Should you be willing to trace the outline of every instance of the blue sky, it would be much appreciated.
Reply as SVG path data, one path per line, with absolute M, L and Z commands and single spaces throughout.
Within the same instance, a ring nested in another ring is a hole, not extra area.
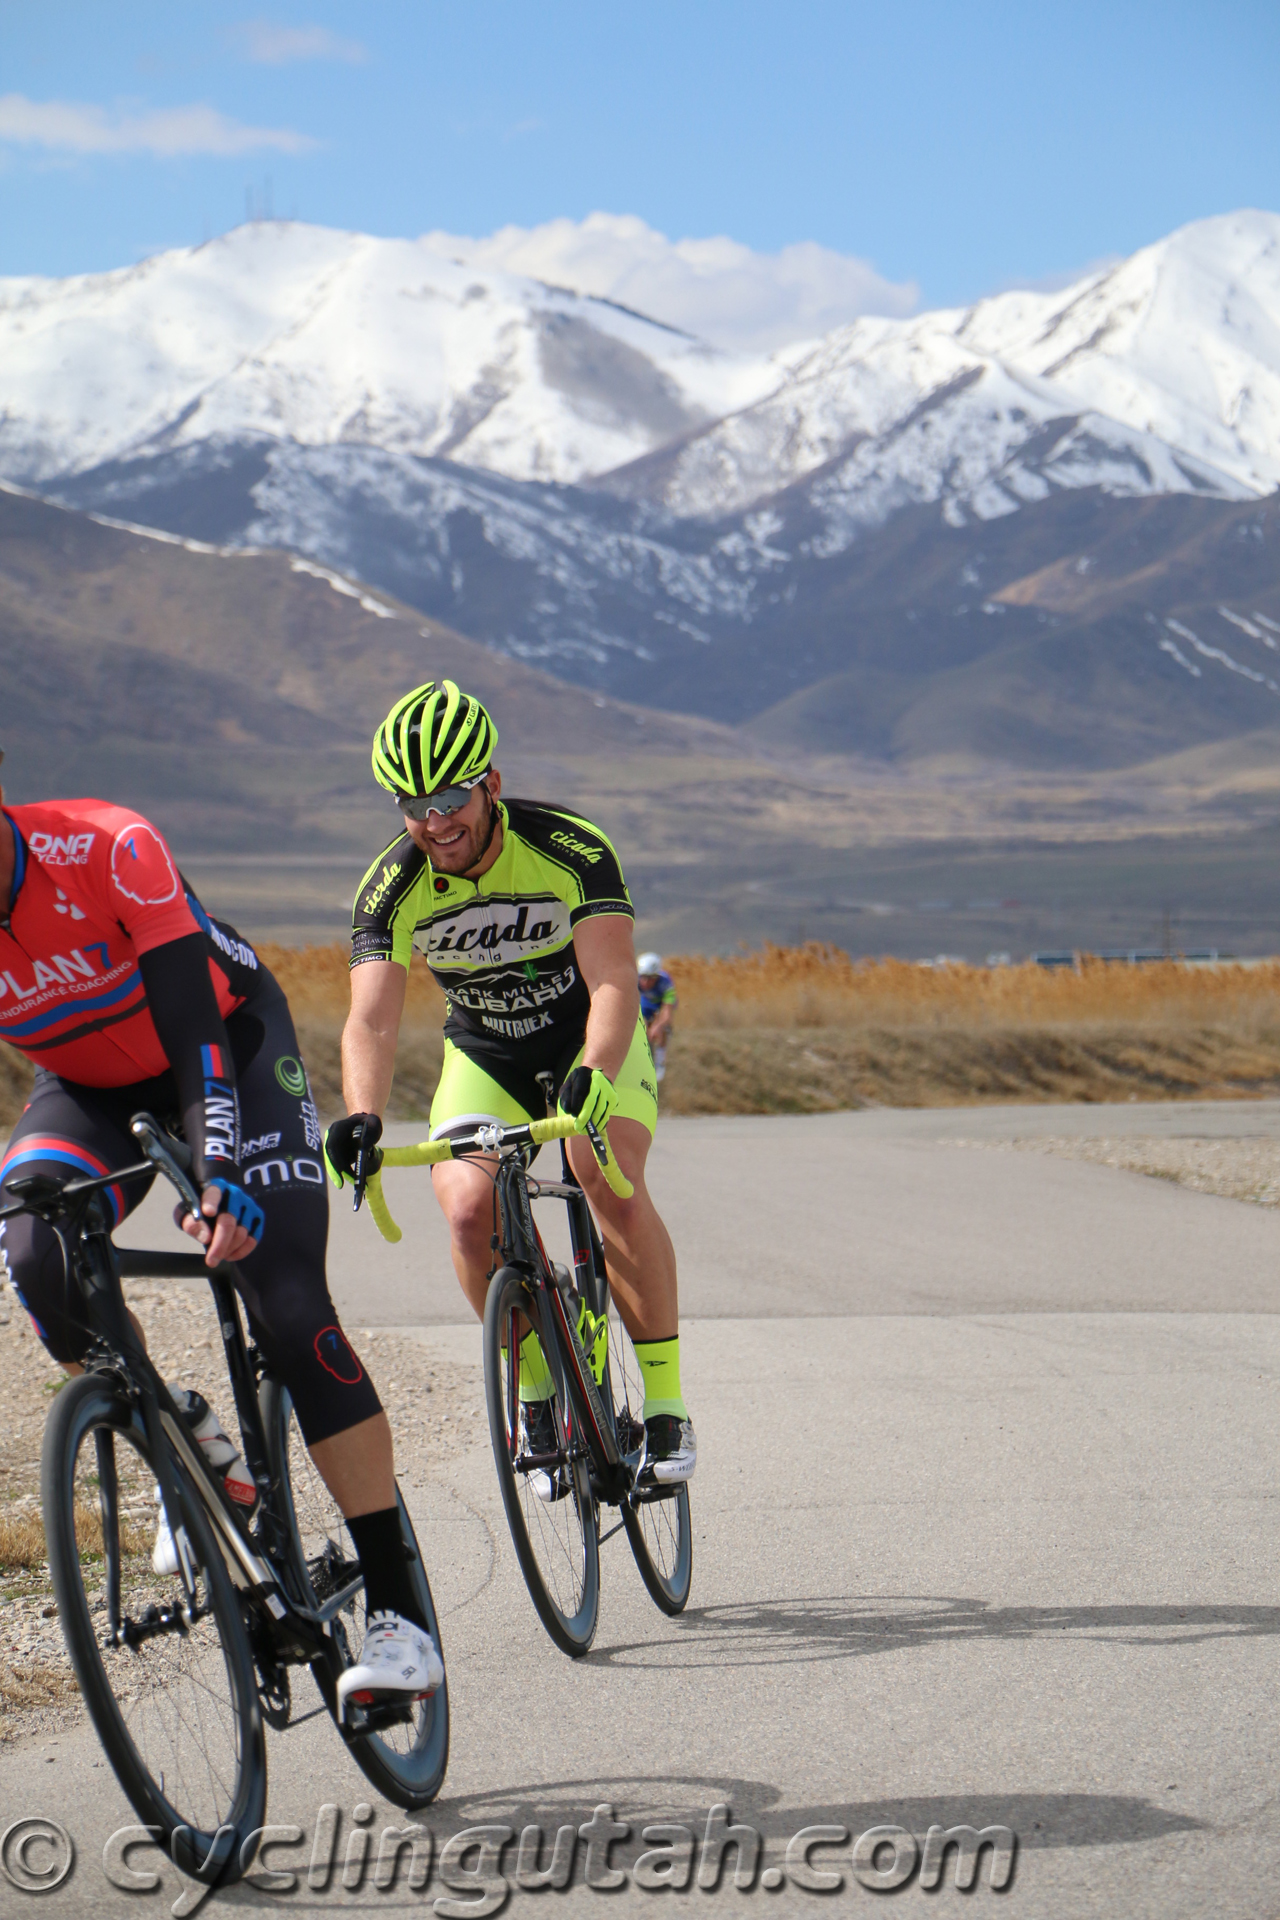
M 673 239 L 725 234 L 764 254 L 804 240 L 868 263 L 899 291 L 886 308 L 957 303 L 1011 283 L 1061 276 L 1105 256 L 1126 253 L 1191 219 L 1245 205 L 1280 208 L 1280 7 L 1272 0 L 1075 1 L 849 0 L 646 0 L 642 7 L 603 0 L 422 0 L 236 7 L 191 0 L 103 5 L 82 0 L 7 1 L 0 14 L 0 273 L 64 274 L 128 264 L 161 247 L 196 243 L 244 218 L 247 190 L 281 214 L 393 236 L 439 229 L 470 236 L 592 213 L 634 214 Z

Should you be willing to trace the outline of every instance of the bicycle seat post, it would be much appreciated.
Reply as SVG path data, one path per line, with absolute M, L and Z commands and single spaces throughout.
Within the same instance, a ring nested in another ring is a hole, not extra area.
M 539 1085 L 543 1088 L 546 1107 L 547 1117 L 554 1117 L 556 1112 L 555 1097 L 555 1077 L 548 1069 L 538 1073 L 535 1077 Z

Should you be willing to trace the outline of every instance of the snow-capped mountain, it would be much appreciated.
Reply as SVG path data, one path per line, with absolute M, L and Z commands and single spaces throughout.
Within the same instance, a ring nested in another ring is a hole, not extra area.
M 27 485 L 208 440 L 268 436 L 308 446 L 356 444 L 439 459 L 512 479 L 577 484 L 601 479 L 680 518 L 730 515 L 820 472 L 836 540 L 910 502 L 937 502 L 987 518 L 1058 487 L 1100 484 L 1117 493 L 1191 491 L 1245 498 L 1280 483 L 1280 215 L 1246 211 L 1197 223 L 1056 295 L 1017 292 L 909 320 L 865 319 L 769 358 L 728 355 L 602 300 L 449 261 L 420 242 L 390 241 L 282 222 L 252 223 L 200 248 L 164 253 L 132 269 L 62 281 L 0 280 L 0 475 Z
M 907 504 L 939 502 L 951 512 L 991 518 L 1060 487 L 1100 485 L 1115 493 L 1203 492 L 1236 499 L 1267 492 L 1280 483 L 1280 215 L 1243 212 L 1190 225 L 1123 263 L 1054 295 L 1015 292 L 907 321 L 864 319 L 837 330 L 817 344 L 778 355 L 787 377 L 772 394 L 613 478 L 612 484 L 681 516 L 728 514 L 827 469 L 814 499 L 825 506 L 836 542 Z
M 0 279 L 0 473 L 22 485 L 211 438 L 266 435 L 313 446 L 347 442 L 442 458 L 516 478 L 571 482 L 627 462 L 702 423 L 757 400 L 783 376 L 769 361 L 726 354 L 608 302 L 452 262 L 420 244 L 274 221 L 249 224 L 199 248 L 163 253 L 134 268 L 66 280 Z
M 1246 724 L 1272 727 L 1279 683 L 1268 658 L 1280 621 L 1274 509 L 1255 504 L 1280 484 L 1280 215 L 1241 213 L 1198 223 L 1059 294 L 1008 293 L 963 310 L 861 321 L 767 359 L 729 356 L 598 299 L 448 262 L 425 247 L 268 222 L 126 272 L 66 282 L 0 282 L 0 474 L 72 506 L 218 545 L 283 547 L 354 576 L 499 649 L 625 699 L 743 721 L 785 707 L 798 737 L 892 753 L 946 731 L 903 732 L 906 691 L 923 674 L 943 682 L 1000 655 L 1005 719 L 990 733 L 976 691 L 972 737 L 1011 754 L 1046 699 L 1033 661 L 1061 657 L 1074 753 L 1097 751 L 1094 680 L 1075 680 L 1089 658 L 1104 688 L 1113 657 L 1133 660 L 1133 703 L 1107 752 L 1122 758 L 1141 733 L 1149 750 Z M 1124 588 L 1067 613 L 1028 580 L 1096 578 L 1097 557 L 1118 527 L 1143 560 Z M 1182 719 L 1155 724 L 1164 702 L 1173 686 Z

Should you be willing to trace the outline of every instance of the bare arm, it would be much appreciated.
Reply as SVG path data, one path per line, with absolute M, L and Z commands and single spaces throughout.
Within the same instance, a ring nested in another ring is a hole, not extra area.
M 620 1070 L 633 1039 L 639 1011 L 639 1004 L 632 921 L 623 915 L 608 914 L 582 921 L 574 930 L 574 946 L 581 973 L 590 994 L 591 1005 L 587 1023 L 584 1062 L 613 1079 Z
M 653 1045 L 660 1045 L 665 1042 L 671 1031 L 673 1024 L 673 1009 L 669 1002 L 660 1007 L 647 1027 L 648 1038 Z
M 407 991 L 407 972 L 398 962 L 369 960 L 353 968 L 351 975 L 351 1009 L 342 1037 L 343 1094 L 348 1113 L 384 1113 L 392 1087 L 398 1034 Z

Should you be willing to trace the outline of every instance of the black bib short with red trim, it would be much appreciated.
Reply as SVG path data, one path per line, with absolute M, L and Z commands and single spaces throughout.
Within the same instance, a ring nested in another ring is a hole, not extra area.
M 305 1439 L 312 1445 L 380 1411 L 378 1396 L 342 1329 L 325 1280 L 328 1207 L 319 1125 L 285 996 L 264 969 L 258 991 L 226 1020 L 240 1094 L 243 1138 L 239 1181 L 263 1209 L 267 1225 L 260 1245 L 236 1269 L 252 1335 L 275 1373 L 289 1386 Z M 105 1173 L 139 1159 L 128 1122 L 141 1109 L 173 1124 L 176 1092 L 171 1074 L 121 1088 L 88 1088 L 40 1069 L 32 1097 L 0 1162 L 0 1193 L 11 1176 L 38 1171 L 62 1177 Z M 76 1313 L 77 1294 L 69 1289 L 60 1247 L 48 1225 L 28 1214 L 0 1223 L 0 1255 L 7 1259 L 9 1277 L 50 1353 L 60 1361 L 81 1360 L 89 1338 Z M 147 1178 L 106 1189 L 117 1225 L 143 1200 L 153 1181 Z

